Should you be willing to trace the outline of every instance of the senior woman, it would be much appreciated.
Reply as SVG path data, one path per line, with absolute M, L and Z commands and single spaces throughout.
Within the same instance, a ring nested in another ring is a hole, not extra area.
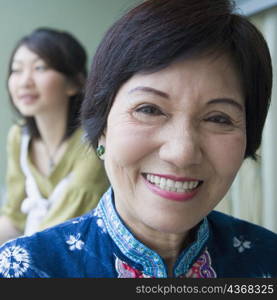
M 112 187 L 103 195 L 96 209 L 87 214 L 31 236 L 17 239 L 6 243 L 0 250 L 0 276 L 5 277 L 190 277 L 198 278 L 227 277 L 252 277 L 277 276 L 277 263 L 276 258 L 277 238 L 276 234 L 256 225 L 213 211 L 230 187 L 245 157 L 255 158 L 255 153 L 261 142 L 261 136 L 270 101 L 272 78 L 271 60 L 267 46 L 260 32 L 244 17 L 234 14 L 231 3 L 226 0 L 148 0 L 133 8 L 111 27 L 100 44 L 93 61 L 86 91 L 86 98 L 82 108 L 82 121 L 89 140 L 104 163 Z

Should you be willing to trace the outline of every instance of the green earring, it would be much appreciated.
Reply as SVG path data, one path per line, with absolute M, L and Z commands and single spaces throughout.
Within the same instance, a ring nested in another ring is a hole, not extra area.
M 105 147 L 103 145 L 99 145 L 96 150 L 97 156 L 100 158 L 105 152 Z

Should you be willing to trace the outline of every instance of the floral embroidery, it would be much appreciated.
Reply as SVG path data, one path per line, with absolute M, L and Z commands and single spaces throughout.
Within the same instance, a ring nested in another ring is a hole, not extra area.
M 83 221 L 85 218 L 81 216 L 82 217 L 77 218 L 72 221 L 72 224 L 77 224 Z
M 131 260 L 142 266 L 146 274 L 150 274 L 154 277 L 166 277 L 166 271 L 162 259 L 153 251 L 139 242 L 122 223 L 120 219 L 115 210 L 113 203 L 112 189 L 109 189 L 107 193 L 105 194 L 103 199 L 98 206 L 99 210 L 99 215 L 105 224 L 105 228 L 115 243 L 124 255 L 125 255 Z
M 97 218 L 96 223 L 101 229 L 103 233 L 106 233 L 107 232 L 104 221 L 103 220 L 101 216 L 101 214 L 99 210 L 97 209 L 96 208 L 93 215 Z
M 207 248 L 198 259 L 192 266 L 186 274 L 185 276 L 181 276 L 179 277 L 194 278 L 216 278 L 217 276 L 215 270 L 212 268 L 211 263 L 211 258 L 208 251 L 207 252 Z
M 167 271 L 163 260 L 157 253 L 146 246 L 136 239 L 130 231 L 126 228 L 117 214 L 114 206 L 112 189 L 110 188 L 104 195 L 97 208 L 97 212 L 93 215 L 102 219 L 106 229 L 110 236 L 123 254 L 130 260 L 141 266 L 145 273 L 155 278 L 162 278 L 167 277 Z M 196 240 L 191 246 L 189 250 L 183 252 L 180 260 L 174 271 L 175 277 L 186 274 L 192 261 L 199 255 L 209 236 L 208 220 L 205 218 L 199 227 Z
M 116 257 L 115 262 L 115 266 L 116 270 L 118 273 L 118 278 L 151 278 L 151 276 L 146 275 L 142 272 L 136 269 L 131 267 L 125 262 Z
M 105 225 L 102 219 L 100 217 L 99 220 L 98 218 L 96 222 L 97 224 L 97 225 L 103 230 L 101 231 L 106 233 L 106 230 Z
M 18 246 L 11 246 L 3 250 L 0 254 L 0 273 L 6 278 L 17 278 L 23 275 L 28 269 L 30 265 L 30 260 L 28 252 L 23 248 Z
M 216 272 L 214 270 L 211 265 L 211 259 L 208 251 L 206 249 L 203 253 L 193 265 L 188 272 L 184 275 L 179 276 L 179 278 L 217 278 Z M 152 277 L 145 274 L 143 272 L 136 269 L 130 266 L 125 262 L 116 257 L 115 263 L 115 267 L 118 274 L 118 278 L 152 278 Z
M 233 240 L 233 246 L 236 248 L 238 248 L 238 252 L 240 253 L 244 252 L 245 249 L 250 249 L 251 247 L 251 243 L 250 241 L 246 241 L 243 236 L 238 237 L 240 238 L 234 237 Z
M 72 235 L 70 235 L 69 240 L 66 241 L 66 243 L 70 245 L 69 248 L 72 252 L 73 251 L 77 249 L 78 250 L 82 250 L 82 249 L 84 245 L 84 243 L 81 239 L 80 241 L 80 236 L 81 236 L 79 232 L 76 236 Z

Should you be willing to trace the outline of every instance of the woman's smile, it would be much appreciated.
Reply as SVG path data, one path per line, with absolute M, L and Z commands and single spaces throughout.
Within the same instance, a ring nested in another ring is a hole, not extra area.
M 203 182 L 202 180 L 198 180 L 189 178 L 178 178 L 177 181 L 175 176 L 167 175 L 160 175 L 147 173 L 143 173 L 142 176 L 144 180 L 146 185 L 150 191 L 162 197 L 170 200 L 179 201 L 186 201 L 192 199 L 198 192 L 199 188 Z
M 137 74 L 126 82 L 118 92 L 108 118 L 106 134 L 99 143 L 106 148 L 104 163 L 114 191 L 116 208 L 123 219 L 134 231 L 141 223 L 148 228 L 174 233 L 191 229 L 221 200 L 230 186 L 244 158 L 246 141 L 244 99 L 236 74 L 236 69 L 225 55 L 215 60 L 209 57 L 175 63 L 160 71 L 149 74 Z
M 52 115 L 61 109 L 67 110 L 69 96 L 71 96 L 71 83 L 65 75 L 50 67 L 47 64 L 39 55 L 32 51 L 27 46 L 23 45 L 19 47 L 14 56 L 11 67 L 11 73 L 8 81 L 9 91 L 12 97 L 14 105 L 15 105 L 22 115 L 32 117 L 40 115 L 46 111 Z
M 30 105 L 34 103 L 39 100 L 39 96 L 38 94 L 30 93 L 22 93 L 18 95 L 18 101 L 24 105 Z

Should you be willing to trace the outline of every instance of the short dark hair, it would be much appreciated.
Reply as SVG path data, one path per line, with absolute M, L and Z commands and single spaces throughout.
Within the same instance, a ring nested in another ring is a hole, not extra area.
M 37 28 L 28 35 L 25 36 L 20 39 L 13 50 L 10 59 L 8 69 L 8 79 L 12 72 L 12 64 L 15 53 L 23 45 L 36 54 L 48 64 L 48 66 L 61 73 L 73 82 L 79 88 L 79 92 L 75 95 L 70 97 L 65 138 L 69 137 L 80 124 L 80 110 L 84 95 L 84 87 L 87 74 L 87 55 L 83 46 L 71 33 L 50 28 Z M 13 103 L 10 95 L 9 94 L 12 105 L 20 116 L 25 120 L 24 124 L 32 136 L 41 137 L 34 118 L 22 116 Z
M 142 3 L 125 14 L 108 30 L 97 50 L 93 60 L 87 83 L 85 97 L 81 110 L 82 124 L 89 140 L 93 146 L 97 147 L 98 140 L 105 129 L 108 115 L 116 94 L 123 83 L 137 73 L 159 71 L 178 59 L 186 59 L 206 53 L 228 54 L 239 73 L 245 101 L 246 113 L 247 146 L 245 156 L 256 159 L 256 151 L 261 144 L 262 132 L 270 102 L 272 83 L 272 69 L 270 53 L 265 39 L 258 29 L 245 17 L 235 12 L 235 6 L 233 2 L 228 0 L 149 0 Z

